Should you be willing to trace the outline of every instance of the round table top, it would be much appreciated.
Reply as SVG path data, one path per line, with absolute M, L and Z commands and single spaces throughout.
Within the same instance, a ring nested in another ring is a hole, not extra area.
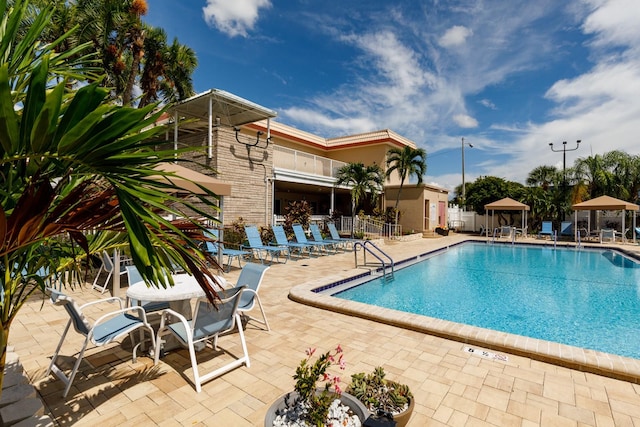
M 156 302 L 167 301 L 174 301 L 192 299 L 206 296 L 204 292 L 196 280 L 194 276 L 187 274 L 176 274 L 172 276 L 174 281 L 174 286 L 165 288 L 150 287 L 143 281 L 137 282 L 129 286 L 126 295 L 129 299 L 135 299 L 143 301 L 152 301 Z M 224 278 L 217 277 L 223 286 L 226 282 Z

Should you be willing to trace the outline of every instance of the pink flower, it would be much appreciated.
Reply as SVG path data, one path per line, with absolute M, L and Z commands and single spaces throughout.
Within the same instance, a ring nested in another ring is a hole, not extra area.
M 316 349 L 317 348 L 307 348 L 305 352 L 309 357 L 313 355 L 315 353 Z
M 338 386 L 340 385 L 335 385 L 335 393 L 339 395 L 343 394 L 342 393 L 342 389 Z
M 343 351 L 343 350 L 340 344 L 338 344 L 335 350 L 336 350 L 336 353 L 342 353 Z

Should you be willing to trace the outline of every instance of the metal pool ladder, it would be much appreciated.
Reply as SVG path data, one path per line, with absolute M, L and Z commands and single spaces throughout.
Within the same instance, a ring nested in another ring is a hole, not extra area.
M 372 242 L 373 241 L 366 240 L 363 242 L 356 242 L 354 245 L 354 252 L 356 268 L 358 267 L 358 249 L 360 246 L 363 250 L 364 257 L 364 261 L 362 265 L 367 265 L 366 257 L 368 253 L 375 257 L 382 265 L 383 275 L 384 279 L 388 279 L 387 274 L 387 263 L 389 264 L 390 270 L 390 278 L 393 279 L 394 275 L 394 261 L 390 256 Z

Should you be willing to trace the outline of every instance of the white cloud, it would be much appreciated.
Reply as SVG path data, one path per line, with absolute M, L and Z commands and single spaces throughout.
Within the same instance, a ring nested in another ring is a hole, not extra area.
M 478 126 L 478 122 L 476 119 L 465 114 L 458 114 L 453 117 L 453 121 L 459 126 L 463 128 L 474 128 Z
M 440 46 L 447 48 L 459 46 L 465 44 L 467 38 L 473 34 L 473 31 L 463 26 L 456 25 L 448 29 L 444 34 L 439 40 L 438 42 Z
M 204 18 L 207 24 L 215 27 L 222 32 L 232 37 L 238 36 L 247 37 L 248 31 L 253 29 L 258 18 L 260 9 L 265 9 L 271 7 L 271 0 L 207 0 L 207 4 L 203 9 Z
M 640 10 L 637 0 L 612 0 L 604 2 L 591 0 L 590 3 L 599 7 L 584 21 L 583 29 L 586 34 L 597 34 L 595 45 L 621 45 L 629 47 L 633 49 L 638 49 L 637 45 L 640 41 Z
M 488 99 L 483 99 L 479 101 L 480 104 L 492 110 L 496 110 L 497 108 L 495 104 Z

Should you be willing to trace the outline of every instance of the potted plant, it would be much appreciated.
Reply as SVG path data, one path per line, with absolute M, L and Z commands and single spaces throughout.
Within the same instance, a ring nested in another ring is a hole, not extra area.
M 353 374 L 351 378 L 351 382 L 346 391 L 360 400 L 375 417 L 384 418 L 392 418 L 396 423 L 397 427 L 404 427 L 408 422 L 414 409 L 414 400 L 408 386 L 391 380 L 385 379 L 385 373 L 383 367 L 376 367 L 373 372 L 368 374 L 362 373 Z
M 342 349 L 339 345 L 334 350 L 322 354 L 314 362 L 310 362 L 315 352 L 315 348 L 306 349 L 307 357 L 300 362 L 293 377 L 295 381 L 294 390 L 282 396 L 274 402 L 267 412 L 265 419 L 265 427 L 284 426 L 345 426 L 356 427 L 361 426 L 369 414 L 363 404 L 353 396 L 343 392 L 340 386 L 340 376 L 329 374 L 328 369 L 336 363 L 341 370 L 345 370 L 345 364 Z M 320 388 L 317 382 L 324 383 Z
M 449 232 L 449 230 L 447 226 L 439 226 L 435 228 L 435 232 L 440 235 L 444 236 L 448 236 Z

